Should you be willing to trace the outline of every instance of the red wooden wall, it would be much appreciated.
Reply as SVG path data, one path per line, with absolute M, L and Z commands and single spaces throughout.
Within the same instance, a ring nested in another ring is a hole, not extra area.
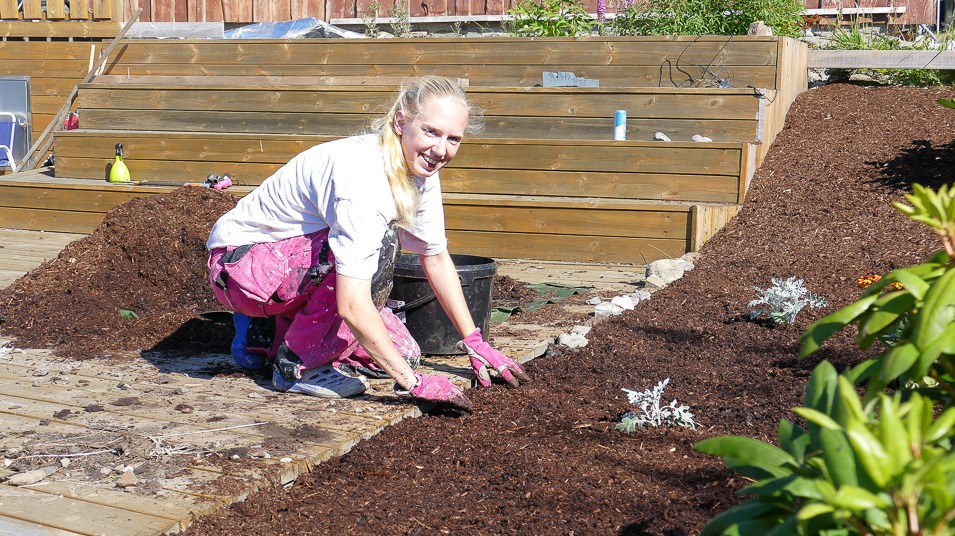
M 311 17 L 327 20 L 342 18 L 360 18 L 374 0 L 123 0 L 124 14 L 127 19 L 137 7 L 143 8 L 140 21 L 165 22 L 202 22 L 221 21 L 231 23 L 244 23 L 288 20 Z M 934 24 L 939 0 L 804 0 L 807 8 L 869 7 L 906 6 L 906 15 L 890 17 L 891 22 L 901 24 Z M 517 0 L 407 0 L 412 17 L 440 16 L 500 15 Z M 393 0 L 381 0 L 380 17 L 386 17 Z M 596 12 L 596 0 L 584 0 L 589 12 Z M 886 20 L 883 16 L 875 20 Z

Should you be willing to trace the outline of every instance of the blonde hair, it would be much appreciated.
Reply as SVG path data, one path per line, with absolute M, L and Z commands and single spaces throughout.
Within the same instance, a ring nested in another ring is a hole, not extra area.
M 397 210 L 396 224 L 400 227 L 408 227 L 413 223 L 418 205 L 418 188 L 405 160 L 401 144 L 401 137 L 395 132 L 394 122 L 397 112 L 401 111 L 406 121 L 410 122 L 432 98 L 450 97 L 465 106 L 468 118 L 467 132 L 478 132 L 482 126 L 479 113 L 475 111 L 467 99 L 463 90 L 457 83 L 445 77 L 430 75 L 415 79 L 407 88 L 403 89 L 386 115 L 378 119 L 372 124 L 372 128 L 379 133 L 379 143 L 383 151 L 384 167 L 395 202 Z

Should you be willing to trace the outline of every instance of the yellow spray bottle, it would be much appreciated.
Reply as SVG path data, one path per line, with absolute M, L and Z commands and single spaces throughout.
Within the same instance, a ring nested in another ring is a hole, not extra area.
M 115 160 L 111 167 L 109 175 L 109 182 L 117 183 L 130 181 L 130 173 L 123 160 L 123 143 L 117 143 L 115 147 Z

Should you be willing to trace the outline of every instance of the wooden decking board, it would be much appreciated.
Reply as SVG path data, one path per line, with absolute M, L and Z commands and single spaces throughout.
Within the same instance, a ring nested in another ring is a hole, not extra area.
M 9 448 L 41 431 L 55 434 L 57 443 L 44 448 L 51 453 L 61 441 L 64 448 L 77 444 L 163 437 L 166 446 L 200 449 L 218 443 L 221 450 L 262 444 L 273 434 L 291 434 L 297 426 L 308 425 L 312 435 L 303 437 L 296 432 L 293 450 L 270 452 L 271 458 L 239 472 L 203 462 L 160 481 L 158 495 L 124 491 L 114 486 L 115 474 L 93 482 L 66 477 L 69 467 L 31 486 L 16 488 L 0 483 L 0 533 L 8 526 L 14 535 L 67 536 L 78 534 L 156 535 L 181 531 L 195 518 L 238 500 L 263 487 L 287 484 L 330 458 L 340 456 L 389 425 L 421 415 L 419 407 L 394 397 L 391 380 L 372 380 L 367 394 L 353 399 L 332 400 L 277 393 L 252 376 L 210 375 L 210 367 L 230 358 L 226 355 L 204 355 L 167 361 L 149 352 L 124 364 L 106 366 L 94 360 L 64 361 L 45 350 L 0 351 L 0 418 L 10 433 L 0 441 L 0 447 Z M 496 272 L 530 283 L 546 282 L 594 287 L 607 295 L 632 293 L 644 276 L 641 266 L 500 259 Z M 563 327 L 526 325 L 517 321 L 503 334 L 490 333 L 495 346 L 522 362 L 541 356 Z M 35 252 L 37 259 L 56 256 L 62 247 L 83 235 L 0 229 L 0 240 L 10 252 L 21 250 Z M 471 385 L 470 368 L 464 356 L 424 356 L 421 370 L 447 376 L 461 385 Z M 140 404 L 120 407 L 111 403 L 126 397 L 138 397 Z M 21 274 L 0 257 L 0 273 Z M 103 454 L 103 467 L 115 467 L 115 455 Z M 227 427 L 266 421 L 264 426 L 219 430 Z M 174 410 L 180 402 L 195 407 L 191 414 Z M 230 492 L 222 493 L 215 481 L 230 480 Z M 96 403 L 104 407 L 103 412 L 88 412 L 83 409 Z M 55 375 L 66 376 L 66 383 L 50 381 Z M 34 376 L 33 371 L 48 369 L 48 375 Z M 2 470 L 0 480 L 13 473 Z

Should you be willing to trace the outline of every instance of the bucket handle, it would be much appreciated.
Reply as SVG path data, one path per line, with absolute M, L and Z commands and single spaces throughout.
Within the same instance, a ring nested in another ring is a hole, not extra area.
M 400 306 L 393 309 L 393 312 L 397 313 L 407 311 L 416 308 L 432 301 L 436 296 L 433 291 L 432 291 L 417 299 Z M 470 273 L 463 274 L 458 271 L 458 277 L 462 287 L 463 288 L 470 286 L 474 281 L 476 279 L 474 275 Z

